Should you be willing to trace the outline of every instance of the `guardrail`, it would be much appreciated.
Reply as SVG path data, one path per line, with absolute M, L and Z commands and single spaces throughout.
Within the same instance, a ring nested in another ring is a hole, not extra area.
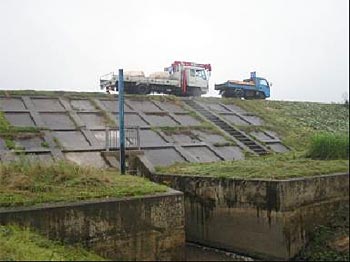
M 138 126 L 127 126 L 129 127 L 125 127 L 125 148 L 128 149 L 136 149 L 140 150 L 141 149 L 140 142 L 140 127 Z M 119 150 L 120 148 L 119 133 L 119 128 L 106 128 L 105 133 L 106 151 L 115 150 Z

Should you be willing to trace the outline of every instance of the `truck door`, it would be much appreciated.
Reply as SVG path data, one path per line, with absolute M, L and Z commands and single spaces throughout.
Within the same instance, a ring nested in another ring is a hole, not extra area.
M 257 80 L 259 81 L 258 83 L 258 87 L 259 91 L 263 92 L 266 97 L 270 97 L 270 88 L 268 83 L 265 79 L 261 78 Z
M 206 74 L 205 69 L 199 68 L 191 68 L 190 70 L 189 68 L 188 81 L 188 86 L 195 87 L 199 87 L 203 93 L 208 91 L 208 78 Z

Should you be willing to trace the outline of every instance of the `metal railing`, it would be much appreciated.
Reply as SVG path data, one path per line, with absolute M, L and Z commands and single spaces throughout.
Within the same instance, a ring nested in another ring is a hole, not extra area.
M 125 127 L 125 148 L 128 149 L 136 149 L 140 150 L 141 146 L 140 145 L 140 130 L 139 126 L 129 126 Z M 119 132 L 119 128 L 106 128 L 105 133 L 106 151 L 114 150 L 118 150 L 120 149 Z

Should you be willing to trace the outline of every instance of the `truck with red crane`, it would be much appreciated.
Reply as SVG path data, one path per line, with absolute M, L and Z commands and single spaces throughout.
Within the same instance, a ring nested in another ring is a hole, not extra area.
M 209 89 L 209 82 L 210 74 L 212 69 L 210 64 L 204 64 L 182 61 L 175 61 L 168 67 L 164 68 L 164 71 L 152 73 L 148 77 L 141 71 L 124 71 L 124 89 L 126 94 L 141 94 L 146 95 L 152 93 L 157 93 L 170 94 L 178 96 L 200 96 L 207 93 Z M 100 86 L 102 90 L 106 90 L 107 92 L 114 91 L 118 91 L 118 75 L 111 73 L 100 77 Z

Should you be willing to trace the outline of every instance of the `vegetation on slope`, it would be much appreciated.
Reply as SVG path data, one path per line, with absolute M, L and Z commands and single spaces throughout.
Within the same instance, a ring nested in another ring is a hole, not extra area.
M 326 159 L 324 160 L 333 159 L 349 159 L 349 136 L 345 135 L 329 133 L 319 133 L 311 137 L 311 142 L 308 151 L 308 156 L 314 159 Z
M 164 186 L 158 185 L 143 178 L 126 175 L 120 175 L 115 171 L 99 170 L 89 167 L 83 167 L 66 162 L 59 162 L 46 165 L 44 163 L 30 162 L 24 159 L 18 162 L 4 163 L 0 164 L 0 207 L 31 205 L 49 202 L 70 201 L 74 201 L 86 199 L 115 197 L 136 196 L 165 192 L 168 189 Z
M 222 101 L 227 104 L 234 104 L 249 112 L 254 113 L 266 122 L 262 128 L 277 132 L 285 144 L 296 150 L 305 150 L 310 142 L 310 137 L 316 133 L 323 132 L 334 133 L 349 134 L 349 109 L 345 106 L 341 104 L 328 104 L 308 102 L 271 101 L 269 100 L 242 100 L 229 98 Z
M 314 160 L 301 157 L 292 153 L 289 154 L 261 157 L 252 157 L 246 160 L 240 161 L 224 161 L 209 163 L 178 163 L 168 167 L 156 167 L 156 171 L 160 173 L 169 174 L 207 176 L 211 176 L 233 178 L 242 178 L 249 179 L 253 178 L 276 179 L 284 179 L 288 178 L 310 176 L 343 172 L 348 172 L 349 160 L 331 160 L 327 161 L 321 160 Z
M 21 228 L 17 226 L 0 226 L 0 261 L 103 261 L 103 258 L 78 246 L 64 246 L 57 242 L 53 242 L 42 236 L 26 228 Z

